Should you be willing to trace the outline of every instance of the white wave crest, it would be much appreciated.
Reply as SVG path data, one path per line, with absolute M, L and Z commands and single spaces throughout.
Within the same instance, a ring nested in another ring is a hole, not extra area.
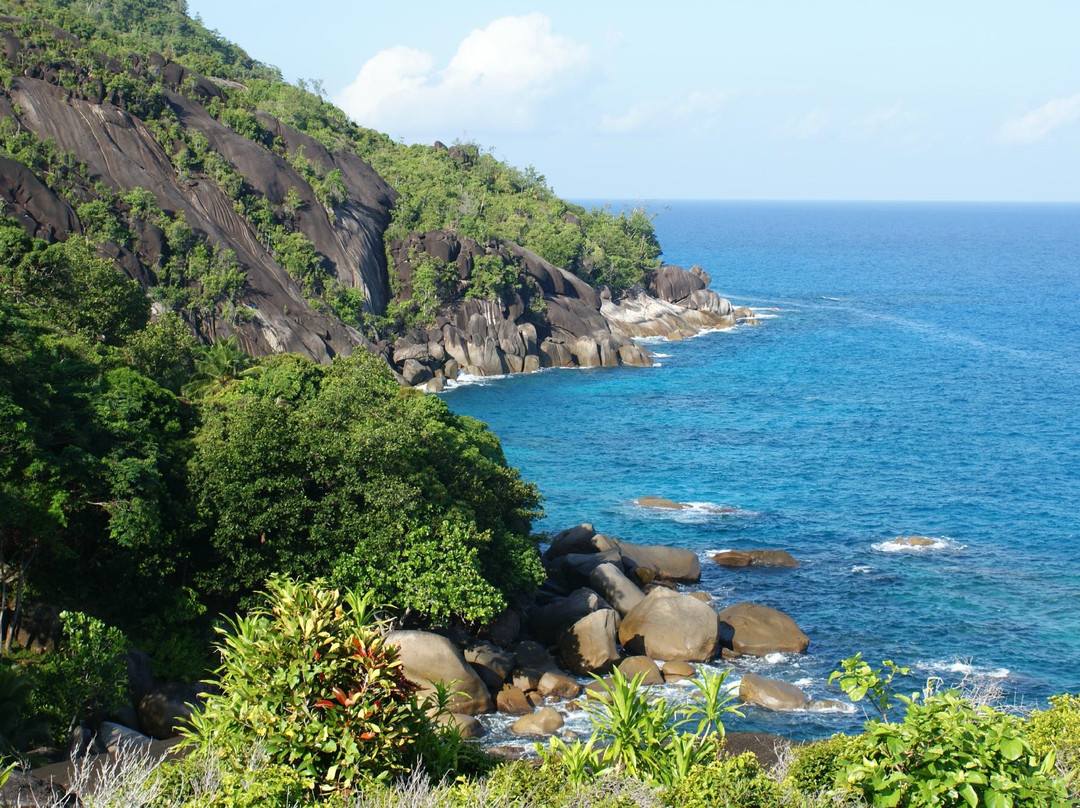
M 870 566 L 860 565 L 856 565 L 851 568 L 851 574 L 864 574 L 869 573 L 873 570 Z
M 951 659 L 953 660 L 920 661 L 915 663 L 915 666 L 922 670 L 935 674 L 951 674 L 962 677 L 983 677 L 995 679 L 1006 679 L 1010 674 L 1010 670 L 1003 667 L 992 667 L 975 665 L 969 660 Z
M 885 541 L 875 543 L 870 546 L 876 551 L 886 553 L 908 553 L 915 554 L 948 550 L 964 550 L 966 546 L 947 536 L 933 538 L 927 537 L 912 537 L 899 537 Z M 913 543 L 911 539 L 918 539 L 919 541 Z

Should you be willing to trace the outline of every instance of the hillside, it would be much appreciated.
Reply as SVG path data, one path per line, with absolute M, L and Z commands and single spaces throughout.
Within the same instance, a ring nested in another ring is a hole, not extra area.
M 112 0 L 90 6 L 57 0 L 0 1 L 0 197 L 28 234 L 51 242 L 81 233 L 153 298 L 155 312 L 176 311 L 204 343 L 234 334 L 252 355 L 294 351 L 323 363 L 363 346 L 390 361 L 404 382 L 437 388 L 461 371 L 483 374 L 529 371 L 552 365 L 650 365 L 652 361 L 631 339 L 645 333 L 687 333 L 735 320 L 729 305 L 707 290 L 708 276 L 660 266 L 660 250 L 647 214 L 588 211 L 558 199 L 535 170 L 509 167 L 472 144 L 405 146 L 354 124 L 314 92 L 282 82 L 280 75 L 188 17 L 183 1 Z M 645 287 L 662 299 L 640 298 Z M 634 299 L 629 313 L 617 304 Z

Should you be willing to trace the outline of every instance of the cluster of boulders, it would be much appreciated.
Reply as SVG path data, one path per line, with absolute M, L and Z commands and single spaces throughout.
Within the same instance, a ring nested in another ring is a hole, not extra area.
M 616 666 L 630 678 L 641 672 L 645 685 L 675 681 L 695 675 L 693 663 L 806 650 L 809 640 L 790 617 L 763 604 L 737 603 L 717 612 L 708 593 L 677 588 L 700 581 L 701 561 L 693 551 L 671 547 L 638 545 L 598 533 L 592 525 L 582 524 L 557 534 L 543 555 L 547 577 L 529 608 L 509 611 L 478 637 L 461 637 L 457 644 L 449 637 L 422 631 L 396 631 L 389 638 L 398 646 L 405 674 L 425 691 L 433 691 L 435 681 L 452 682 L 454 719 L 468 736 L 484 731 L 473 716 L 494 711 L 518 717 L 509 730 L 523 736 L 552 734 L 564 725 L 561 710 L 574 709 L 584 690 L 576 677 L 607 674 Z

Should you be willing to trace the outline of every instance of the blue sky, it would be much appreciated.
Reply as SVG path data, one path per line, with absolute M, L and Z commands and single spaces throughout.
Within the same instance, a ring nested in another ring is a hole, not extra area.
M 281 68 L 287 79 L 321 78 L 329 96 L 360 122 L 407 142 L 474 140 L 518 166 L 534 165 L 561 195 L 574 198 L 647 199 L 699 198 L 753 199 L 1080 200 L 1080 2 L 1073 0 L 1014 2 L 951 0 L 895 2 L 824 0 L 813 2 L 582 2 L 358 3 L 333 0 L 305 5 L 279 0 L 189 0 L 189 11 L 258 58 Z

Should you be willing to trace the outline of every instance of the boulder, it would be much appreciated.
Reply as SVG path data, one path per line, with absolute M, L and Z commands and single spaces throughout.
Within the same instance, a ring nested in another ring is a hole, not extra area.
M 653 546 L 637 545 L 620 541 L 618 546 L 623 558 L 624 565 L 629 571 L 642 566 L 655 569 L 657 578 L 684 583 L 694 583 L 700 580 L 701 574 L 700 562 L 696 554 L 689 550 L 657 545 Z
M 696 669 L 690 663 L 679 660 L 671 660 L 664 663 L 662 672 L 665 682 L 674 682 L 694 678 L 697 674 Z
M 680 510 L 688 508 L 688 505 L 660 497 L 648 496 L 638 498 L 634 503 L 640 506 L 648 508 L 674 510 Z
M 505 685 L 498 693 L 496 697 L 496 704 L 499 712 L 511 715 L 525 715 L 533 712 L 533 707 L 526 698 L 525 694 L 520 688 L 513 685 Z
M 510 608 L 502 612 L 499 617 L 486 628 L 486 633 L 494 644 L 503 647 L 510 645 L 519 635 L 521 630 L 521 613 L 516 609 Z
M 560 655 L 566 668 L 572 672 L 581 675 L 593 672 L 604 672 L 619 659 L 616 643 L 617 620 L 615 610 L 605 609 L 593 613 L 582 618 L 566 629 L 559 635 L 558 644 Z
M 431 370 L 415 359 L 408 359 L 404 363 L 401 373 L 405 381 L 408 386 L 416 386 L 424 383 L 432 378 Z
M 620 549 L 614 547 L 601 552 L 580 553 L 570 553 L 557 560 L 557 564 L 566 573 L 570 573 L 569 577 L 573 578 L 573 573 L 587 578 L 596 567 L 604 563 L 613 563 L 620 564 L 624 561 Z
M 519 669 L 534 669 L 542 672 L 548 670 L 557 670 L 558 666 L 546 647 L 537 642 L 530 640 L 525 640 L 520 642 L 512 649 Z
M 515 665 L 515 659 L 512 654 L 488 642 L 474 642 L 465 648 L 463 655 L 466 661 L 474 668 L 490 691 L 496 692 L 512 671 Z
M 519 719 L 509 728 L 511 733 L 518 736 L 550 736 L 564 725 L 563 717 L 554 709 L 550 707 L 544 707 Z
M 719 613 L 720 637 L 721 646 L 739 655 L 763 656 L 775 652 L 804 652 L 808 646 L 810 640 L 799 628 L 791 617 L 775 609 L 757 604 L 742 602 L 728 607 Z
M 806 694 L 799 688 L 789 683 L 746 672 L 741 679 L 739 689 L 739 697 L 743 703 L 756 705 L 772 711 L 780 712 L 797 710 L 805 708 L 809 700 Z
M 546 697 L 553 697 L 559 699 L 573 699 L 578 697 L 582 691 L 581 685 L 567 674 L 556 671 L 548 671 L 543 674 L 538 683 L 537 690 L 540 694 Z
M 605 562 L 595 567 L 589 575 L 589 581 L 592 588 L 620 614 L 624 616 L 646 597 L 641 590 L 623 573 L 622 569 L 609 562 Z
M 933 539 L 927 537 L 917 536 L 909 536 L 905 537 L 900 537 L 893 539 L 890 543 L 901 546 L 918 547 L 925 547 L 934 546 L 937 542 Z
M 442 682 L 453 692 L 448 703 L 455 713 L 476 714 L 490 712 L 493 708 L 491 696 L 482 679 L 466 661 L 461 651 L 447 638 L 428 632 L 412 630 L 398 630 L 387 635 L 387 644 L 397 645 L 405 676 L 419 686 L 422 694 L 434 691 L 434 683 Z
M 713 596 L 707 592 L 701 591 L 692 591 L 685 594 L 708 604 L 713 604 Z
M 98 739 L 106 748 L 108 752 L 116 752 L 122 749 L 140 749 L 148 746 L 153 742 L 152 738 L 126 726 L 116 723 L 106 721 L 101 723 L 98 730 Z
M 619 663 L 618 669 L 629 681 L 639 674 L 643 674 L 641 684 L 647 686 L 664 684 L 665 680 L 659 668 L 653 660 L 645 656 L 630 656 Z
M 591 524 L 586 523 L 562 531 L 553 538 L 548 549 L 544 554 L 544 560 L 549 561 L 570 554 L 582 554 L 602 552 L 617 548 L 615 541 L 609 537 L 597 533 Z
M 716 612 L 709 606 L 694 598 L 664 589 L 655 589 L 627 614 L 619 628 L 619 640 L 628 652 L 645 655 L 653 659 L 693 661 L 706 661 L 712 658 L 718 648 L 718 629 Z
M 450 713 L 441 723 L 445 726 L 456 726 L 461 738 L 464 739 L 476 739 L 482 737 L 486 734 L 486 730 L 479 720 L 472 715 L 457 713 Z
M 661 267 L 652 274 L 648 282 L 648 289 L 658 298 L 668 302 L 677 303 L 688 297 L 695 291 L 705 289 L 708 284 L 699 274 L 691 272 L 674 265 L 666 265 Z
M 543 675 L 548 672 L 530 668 L 519 668 L 512 672 L 509 683 L 526 693 L 532 691 L 536 690 Z
M 202 688 L 196 685 L 188 685 L 180 683 L 170 683 L 147 691 L 140 700 L 137 708 L 140 731 L 154 738 L 165 739 L 176 736 L 180 728 L 188 724 L 193 713 L 193 705 L 198 706 L 201 700 L 199 696 Z
M 603 609 L 611 609 L 610 605 L 592 589 L 581 588 L 573 591 L 568 597 L 554 600 L 543 606 L 534 607 L 530 614 L 530 625 L 535 636 L 544 643 L 554 642 L 562 631 L 587 615 Z M 543 667 L 524 663 L 519 659 L 518 664 L 523 667 Z
M 573 356 L 570 350 L 564 343 L 555 341 L 550 338 L 546 338 L 541 344 L 539 350 L 540 363 L 542 367 L 568 367 L 574 365 Z
M 714 554 L 710 557 L 717 563 L 728 568 L 737 568 L 753 566 L 788 567 L 792 568 L 800 566 L 799 562 L 787 552 L 782 550 L 726 550 Z

